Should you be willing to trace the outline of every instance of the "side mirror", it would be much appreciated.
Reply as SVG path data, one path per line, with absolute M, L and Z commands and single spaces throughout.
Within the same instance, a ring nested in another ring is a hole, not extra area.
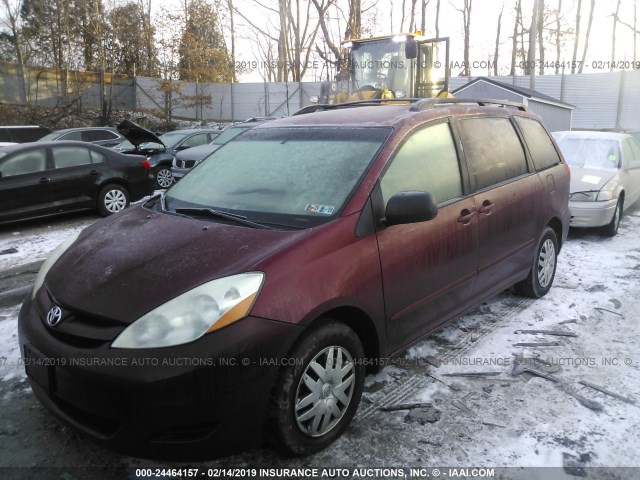
M 417 43 L 414 38 L 409 37 L 411 38 L 407 38 L 405 45 L 405 57 L 408 59 L 413 59 L 417 58 L 418 54 L 417 49 Z
M 385 212 L 385 224 L 388 226 L 402 224 L 407 224 L 428 221 L 436 218 L 438 211 L 435 199 L 430 192 L 414 191 L 398 192 L 389 199 Z

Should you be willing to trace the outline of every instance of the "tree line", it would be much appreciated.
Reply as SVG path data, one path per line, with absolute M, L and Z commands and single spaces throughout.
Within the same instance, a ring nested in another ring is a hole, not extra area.
M 152 15 L 151 0 L 43 0 L 0 0 L 0 60 L 15 63 L 19 70 L 28 65 L 55 69 L 61 73 L 72 70 L 161 77 L 170 84 L 175 80 L 198 82 L 230 82 L 246 71 L 246 64 L 236 61 L 236 44 L 239 37 L 252 45 L 254 55 L 261 60 L 261 76 L 267 81 L 300 81 L 304 79 L 332 78 L 346 63 L 346 51 L 340 44 L 345 40 L 370 36 L 380 32 L 422 31 L 451 36 L 454 23 L 462 32 L 463 68 L 452 75 L 471 75 L 470 53 L 477 30 L 489 26 L 473 23 L 479 9 L 487 7 L 487 1 L 471 0 L 255 0 L 182 0 L 178 7 L 164 7 Z M 588 54 L 596 0 L 534 0 L 533 10 L 524 11 L 523 0 L 504 0 L 500 3 L 491 1 L 502 6 L 496 21 L 495 47 L 488 55 L 495 74 L 532 74 L 559 73 L 567 50 L 572 53 L 568 73 L 581 73 Z M 637 27 L 636 0 L 614 0 L 608 4 L 611 12 L 604 21 L 612 21 L 612 60 L 615 60 L 616 29 L 620 26 L 633 32 L 633 61 L 636 61 Z M 633 5 L 633 17 L 620 18 L 622 2 Z M 441 18 L 444 7 L 452 8 L 456 15 Z M 510 58 L 500 58 L 506 47 L 510 49 Z M 320 64 L 320 72 L 309 67 Z

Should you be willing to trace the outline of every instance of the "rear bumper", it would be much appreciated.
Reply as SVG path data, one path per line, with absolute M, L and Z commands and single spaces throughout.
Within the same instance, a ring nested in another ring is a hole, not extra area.
M 81 341 L 60 336 L 43 322 L 30 298 L 24 304 L 19 317 L 19 340 L 29 382 L 39 401 L 65 424 L 101 445 L 124 454 L 149 458 L 191 460 L 211 459 L 258 446 L 262 443 L 268 400 L 279 369 L 264 359 L 283 358 L 302 327 L 249 317 L 190 344 L 160 349 L 138 350 L 111 349 L 108 344 L 84 346 Z
M 137 182 L 130 182 L 128 186 L 128 190 L 130 197 L 130 201 L 133 202 L 137 201 L 149 195 L 153 194 L 155 187 L 155 180 L 153 174 L 149 173 L 144 180 Z
M 571 214 L 571 227 L 600 227 L 610 223 L 618 201 L 618 198 L 602 202 L 569 202 L 569 206 Z

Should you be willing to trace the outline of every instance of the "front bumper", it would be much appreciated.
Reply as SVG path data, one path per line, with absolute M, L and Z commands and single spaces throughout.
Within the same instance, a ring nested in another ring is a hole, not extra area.
M 613 199 L 606 201 L 580 202 L 569 201 L 569 206 L 571 214 L 571 227 L 600 227 L 611 223 L 618 199 Z
M 19 340 L 29 382 L 40 402 L 65 424 L 107 448 L 129 455 L 160 459 L 198 460 L 215 458 L 258 446 L 262 443 L 268 400 L 279 369 L 270 359 L 284 358 L 302 327 L 253 317 L 248 317 L 190 344 L 160 349 L 138 350 L 112 349 L 109 342 L 88 341 L 66 334 L 60 335 L 54 328 L 46 325 L 35 303 L 29 299 L 23 305 L 19 318 Z

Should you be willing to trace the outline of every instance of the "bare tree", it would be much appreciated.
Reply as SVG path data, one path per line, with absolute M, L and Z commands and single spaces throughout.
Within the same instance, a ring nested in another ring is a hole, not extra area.
M 610 71 L 613 71 L 614 65 L 616 60 L 615 56 L 616 40 L 616 33 L 618 20 L 618 16 L 621 2 L 621 0 L 617 0 L 616 9 L 613 17 L 612 40 L 611 63 L 610 67 Z
M 512 40 L 512 50 L 510 74 L 512 76 L 514 76 L 516 72 L 516 66 L 518 50 L 518 40 L 519 24 L 519 20 L 521 16 L 521 0 L 518 0 L 515 9 L 515 16 L 513 33 Z
M 500 36 L 502 20 L 502 17 L 504 9 L 504 4 L 503 2 L 501 9 L 498 19 L 497 32 L 496 36 L 494 56 L 493 61 L 494 75 L 497 76 L 498 74 L 498 62 L 499 54 Z
M 536 43 L 536 37 L 538 33 L 538 29 L 537 24 L 539 16 L 538 12 L 540 0 L 534 0 L 534 4 L 532 13 L 531 24 L 529 32 L 529 48 L 527 61 L 529 69 L 529 81 L 531 89 L 535 89 L 535 81 Z
M 562 4 L 562 0 L 558 0 L 558 5 L 556 13 L 556 59 L 555 74 L 559 74 L 561 54 L 561 40 L 562 36 L 561 29 L 561 18 Z
M 578 0 L 578 3 L 576 17 L 574 45 L 571 68 L 571 74 L 574 74 L 576 70 L 577 53 L 578 51 L 579 37 L 581 18 L 581 12 L 582 0 Z
M 416 6 L 417 0 L 411 0 L 411 9 L 410 18 L 409 31 L 413 33 L 416 29 L 415 15 L 416 13 Z
M 545 48 L 544 43 L 544 11 L 545 7 L 544 0 L 539 0 L 538 11 L 538 19 L 537 23 L 538 31 L 538 42 L 539 56 L 538 54 L 539 62 L 539 74 L 544 75 Z
M 579 66 L 578 73 L 582 73 L 586 58 L 587 54 L 588 47 L 590 39 L 591 28 L 593 20 L 593 16 L 595 7 L 595 0 L 591 0 L 589 16 L 587 29 L 583 51 L 580 64 Z
M 15 56 L 16 62 L 18 82 L 18 93 L 20 104 L 26 104 L 27 100 L 25 80 L 25 69 L 24 50 L 25 46 L 22 39 L 21 31 L 19 27 L 19 17 L 22 6 L 22 0 L 11 6 L 8 0 L 2 0 L 1 6 L 4 6 L 4 14 L 0 19 L 0 24 L 9 30 L 8 38 L 13 48 Z
M 463 19 L 464 39 L 464 49 L 463 53 L 464 59 L 464 68 L 462 74 L 465 76 L 471 76 L 469 60 L 470 38 L 470 22 L 472 6 L 472 0 L 462 0 L 463 4 L 462 8 L 453 7 L 462 14 Z
M 440 37 L 439 36 L 439 22 L 440 10 L 441 0 L 437 0 L 436 7 L 435 24 L 436 38 Z

